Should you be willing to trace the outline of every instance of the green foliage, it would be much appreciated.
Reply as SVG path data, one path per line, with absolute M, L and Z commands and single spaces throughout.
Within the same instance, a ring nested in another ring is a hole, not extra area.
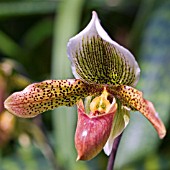
M 25 1 L 19 0 L 21 1 L 13 1 L 5 2 L 7 1 L 1 2 L 0 9 L 0 18 L 21 16 L 42 14 L 46 14 L 53 13 L 55 10 L 58 2 L 57 0 L 49 1 L 45 0 L 39 1 L 33 1 L 29 0 Z

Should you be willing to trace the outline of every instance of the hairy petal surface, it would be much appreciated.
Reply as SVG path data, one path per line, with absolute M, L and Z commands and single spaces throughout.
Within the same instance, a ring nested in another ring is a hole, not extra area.
M 128 124 L 130 119 L 130 115 L 128 110 L 125 109 L 119 101 L 117 102 L 118 106 L 118 107 L 114 117 L 113 123 L 110 135 L 103 149 L 104 149 L 105 154 L 109 156 L 112 150 L 113 144 L 114 141 L 116 137 L 117 137 L 121 134 Z
M 8 97 L 4 103 L 5 108 L 15 115 L 21 117 L 28 118 L 33 117 L 39 114 L 48 110 L 51 110 L 59 106 L 71 106 L 75 104 L 76 104 L 76 102 L 82 98 L 99 93 L 100 92 L 100 88 L 96 85 L 90 85 L 80 80 L 73 79 L 69 79 L 67 80 L 49 80 L 38 83 L 35 83 L 28 86 L 22 91 L 13 93 L 12 95 Z
M 94 116 L 91 112 L 89 116 L 85 113 L 84 106 L 82 100 L 80 100 L 77 105 L 78 107 L 78 119 L 76 131 L 75 136 L 75 146 L 77 150 L 78 154 L 77 160 L 89 160 L 96 156 L 102 149 L 106 142 L 110 134 L 111 129 L 114 115 L 117 107 L 116 104 L 112 105 L 109 112 L 107 113 L 103 113 L 100 115 L 98 115 Z
M 132 54 L 126 49 L 111 39 L 101 26 L 96 12 L 93 12 L 92 18 L 90 22 L 84 30 L 74 37 L 69 40 L 67 48 L 69 58 L 71 62 L 72 66 L 72 70 L 75 77 L 84 80 L 89 83 L 106 84 L 124 84 L 128 85 L 135 86 L 139 78 L 140 71 L 139 67 Z
M 154 107 L 152 103 L 149 101 L 143 98 L 143 93 L 131 87 L 122 85 L 121 86 L 117 86 L 114 90 L 114 93 L 116 93 L 117 98 L 125 105 L 130 108 L 133 109 L 140 111 L 152 124 L 156 130 L 160 138 L 162 138 L 165 136 L 166 132 L 165 126 L 164 125 Z

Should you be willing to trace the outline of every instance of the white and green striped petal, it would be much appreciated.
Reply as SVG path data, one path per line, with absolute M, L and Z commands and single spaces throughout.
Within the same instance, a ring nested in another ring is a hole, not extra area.
M 129 110 L 125 109 L 119 101 L 116 103 L 118 104 L 117 111 L 114 117 L 112 128 L 110 135 L 103 149 L 104 149 L 105 154 L 109 156 L 112 150 L 114 139 L 115 141 L 115 138 L 119 136 L 124 130 L 128 124 L 130 119 L 130 117 Z
M 89 83 L 106 84 L 124 84 L 128 85 L 135 86 L 138 81 L 139 77 L 140 71 L 139 67 L 133 55 L 126 49 L 111 39 L 105 31 L 100 24 L 97 14 L 94 11 L 92 18 L 90 22 L 85 29 L 78 34 L 74 37 L 69 40 L 67 47 L 68 56 L 71 62 L 72 66 L 72 70 L 75 77 L 79 79 L 84 80 Z
M 71 106 L 75 104 L 76 104 L 76 102 L 82 98 L 99 93 L 100 93 L 100 88 L 95 85 L 90 85 L 80 80 L 73 79 L 69 79 L 67 80 L 47 80 L 39 83 L 35 83 L 28 86 L 23 90 L 22 91 L 13 93 L 12 95 L 8 97 L 4 103 L 5 108 L 15 115 L 20 117 L 27 118 L 33 117 L 38 115 L 39 114 L 48 110 L 51 110 L 59 106 Z

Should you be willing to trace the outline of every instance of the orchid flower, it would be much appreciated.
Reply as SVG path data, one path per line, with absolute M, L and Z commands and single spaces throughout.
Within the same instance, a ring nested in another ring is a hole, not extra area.
M 136 110 L 142 113 L 151 123 L 156 130 L 160 138 L 164 137 L 166 133 L 165 127 L 154 108 L 153 104 L 149 101 L 143 98 L 143 93 L 134 88 L 139 80 L 140 69 L 133 55 L 126 49 L 111 39 L 102 27 L 95 11 L 93 12 L 92 19 L 85 29 L 69 40 L 67 47 L 68 58 L 71 62 L 72 71 L 76 79 L 58 80 L 47 80 L 39 83 L 35 83 L 28 86 L 22 91 L 13 93 L 12 95 L 7 98 L 4 104 L 6 109 L 17 116 L 25 118 L 30 118 L 48 110 L 51 110 L 59 106 L 72 106 L 76 104 L 78 109 L 78 119 L 75 137 L 75 144 L 78 154 L 77 160 L 88 160 L 94 157 L 104 148 L 105 153 L 108 155 L 111 153 L 113 141 L 117 136 L 121 134 L 129 122 L 130 117 L 129 110 Z

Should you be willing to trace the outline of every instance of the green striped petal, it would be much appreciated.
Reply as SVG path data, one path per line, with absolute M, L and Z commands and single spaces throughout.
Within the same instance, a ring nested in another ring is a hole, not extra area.
M 68 56 L 70 60 L 72 65 L 72 69 L 73 73 L 76 78 L 84 80 L 89 83 L 106 84 L 124 84 L 128 85 L 135 86 L 138 81 L 139 77 L 140 71 L 139 67 L 133 55 L 126 49 L 111 39 L 101 26 L 96 12 L 93 12 L 92 18 L 90 22 L 85 29 L 78 34 L 74 37 L 69 40 L 67 47 Z
M 114 91 L 109 93 L 115 94 L 117 98 L 121 101 L 122 104 L 134 110 L 137 110 L 141 112 L 152 124 L 156 130 L 160 138 L 163 138 L 166 134 L 166 130 L 164 125 L 154 107 L 152 103 L 149 101 L 143 98 L 143 93 L 137 90 L 132 87 L 123 85 L 119 85 L 121 86 L 114 87 Z
M 12 95 L 8 97 L 4 103 L 5 108 L 15 115 L 20 117 L 27 118 L 33 117 L 39 114 L 48 110 L 51 110 L 59 106 L 71 106 L 75 104 L 76 104 L 76 102 L 82 98 L 99 93 L 101 91 L 100 87 L 92 85 L 87 84 L 80 80 L 73 79 L 69 79 L 67 80 L 49 80 L 38 83 L 35 83 L 28 86 L 22 91 L 13 93 Z

